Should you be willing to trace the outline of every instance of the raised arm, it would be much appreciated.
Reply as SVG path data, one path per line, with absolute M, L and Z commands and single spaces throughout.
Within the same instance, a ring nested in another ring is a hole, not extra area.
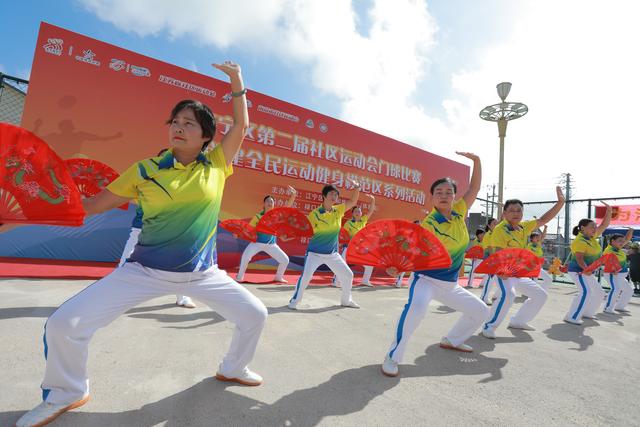
M 231 163 L 238 152 L 240 148 L 249 125 L 249 119 L 246 98 L 246 91 L 243 83 L 240 66 L 230 61 L 226 61 L 222 64 L 211 64 L 217 69 L 228 75 L 230 79 L 233 113 L 233 123 L 226 135 L 222 139 L 221 143 L 227 166 Z
M 555 205 L 538 219 L 537 220 L 537 227 L 540 227 L 546 224 L 554 218 L 560 211 L 564 205 L 565 201 L 565 198 L 563 193 L 561 187 L 557 186 L 556 189 L 557 197 L 557 201 Z
M 596 230 L 596 235 L 602 235 L 605 230 L 609 226 L 612 215 L 612 207 L 602 200 L 601 202 L 605 207 L 606 205 L 606 211 L 602 222 L 598 226 Z
M 629 228 L 625 236 L 625 245 L 632 240 L 633 236 L 634 230 L 633 228 Z
M 288 188 L 288 192 L 290 196 L 286 203 L 285 204 L 286 207 L 293 207 L 293 205 L 295 201 L 297 195 L 297 191 L 291 186 L 287 186 Z
M 369 220 L 373 214 L 375 210 L 375 197 L 372 195 L 367 194 L 366 197 L 367 197 L 371 200 L 370 207 L 367 213 L 367 216 Z
M 355 181 L 351 181 L 354 186 L 354 188 L 351 199 L 349 201 L 345 202 L 345 211 L 347 211 L 351 209 L 355 206 L 356 206 L 359 198 L 360 192 L 360 185 L 359 183 Z
M 473 167 L 472 174 L 469 185 L 468 189 L 463 197 L 468 209 L 472 206 L 476 199 L 481 187 L 482 175 L 481 164 L 479 156 L 472 153 L 462 152 L 456 152 L 456 153 L 473 161 Z
M 544 225 L 541 236 L 541 243 L 545 240 L 547 233 L 547 229 L 548 229 L 547 225 Z

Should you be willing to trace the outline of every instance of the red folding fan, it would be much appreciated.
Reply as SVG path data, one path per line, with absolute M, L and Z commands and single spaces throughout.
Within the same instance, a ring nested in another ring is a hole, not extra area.
M 491 255 L 478 266 L 475 271 L 477 273 L 492 274 L 507 277 L 528 277 L 535 278 L 539 276 L 544 259 L 537 256 L 527 249 L 515 248 L 507 248 L 499 251 Z
M 621 270 L 621 266 L 619 261 L 616 255 L 612 253 L 609 253 L 602 256 L 592 263 L 588 265 L 586 269 L 583 270 L 583 273 L 592 273 L 598 268 L 602 266 L 606 273 L 613 273 L 617 272 Z
M 481 246 L 477 245 L 472 247 L 468 250 L 467 251 L 465 255 L 465 258 L 474 259 L 483 259 L 484 257 L 484 250 Z
M 340 230 L 339 237 L 339 243 L 340 245 L 344 245 L 348 244 L 351 239 L 351 237 L 348 232 L 345 228 L 341 228 Z
M 436 269 L 450 267 L 452 262 L 447 250 L 434 235 L 419 225 L 402 219 L 386 219 L 374 221 L 366 226 L 353 236 L 349 244 L 347 252 L 347 262 L 349 263 L 384 268 L 390 276 L 401 272 Z
M 85 215 L 80 195 L 63 161 L 44 141 L 32 133 L 22 128 L 4 123 L 0 123 L 0 223 L 17 223 L 81 226 Z
M 82 195 L 86 197 L 93 197 L 102 191 L 105 187 L 119 176 L 117 172 L 107 165 L 96 160 L 81 158 L 72 158 L 64 161 L 68 168 L 75 184 Z M 118 207 L 126 211 L 128 208 L 128 203 Z
M 290 238 L 297 237 L 311 237 L 313 234 L 312 226 L 305 214 L 295 208 L 289 207 L 280 207 L 269 210 L 261 217 L 256 227 L 257 231 L 263 233 L 279 236 L 286 236 Z
M 257 236 L 256 229 L 252 226 L 246 220 L 238 219 L 228 219 L 220 222 L 220 227 L 230 232 L 238 238 L 249 241 L 254 242 L 257 240 Z

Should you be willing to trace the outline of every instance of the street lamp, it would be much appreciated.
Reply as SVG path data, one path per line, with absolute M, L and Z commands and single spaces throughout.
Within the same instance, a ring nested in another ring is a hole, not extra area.
M 511 83 L 507 82 L 503 82 L 497 85 L 497 91 L 502 103 L 491 105 L 483 108 L 479 114 L 481 119 L 488 121 L 497 122 L 498 126 L 500 142 L 499 174 L 498 197 L 498 204 L 502 210 L 503 200 L 504 154 L 504 139 L 506 135 L 507 125 L 508 121 L 517 119 L 527 114 L 528 108 L 525 104 L 516 102 L 505 102 L 511 88 Z

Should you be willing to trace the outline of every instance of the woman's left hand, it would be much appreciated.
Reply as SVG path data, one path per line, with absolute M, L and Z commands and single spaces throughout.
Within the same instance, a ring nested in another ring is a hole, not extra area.
M 237 64 L 231 61 L 226 61 L 221 64 L 212 64 L 213 67 L 221 71 L 226 74 L 230 77 L 238 77 L 241 73 L 241 67 Z

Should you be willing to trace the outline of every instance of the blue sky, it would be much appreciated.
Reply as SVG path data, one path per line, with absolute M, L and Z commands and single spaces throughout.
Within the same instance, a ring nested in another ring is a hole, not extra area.
M 11 25 L 0 26 L 0 36 L 6 41 L 0 57 L 0 71 L 20 77 L 28 77 L 40 20 L 44 21 L 171 63 L 219 77 L 209 66 L 210 62 L 231 59 L 241 64 L 247 87 L 381 133 L 447 157 L 456 158 L 455 150 L 477 152 L 484 161 L 483 185 L 497 182 L 497 127 L 478 118 L 478 112 L 486 105 L 498 102 L 494 86 L 502 80 L 514 83 L 508 100 L 526 102 L 530 114 L 508 126 L 504 196 L 533 200 L 552 200 L 560 174 L 570 172 L 576 178 L 576 197 L 634 196 L 637 192 L 635 168 L 620 161 L 619 153 L 625 152 L 625 159 L 640 159 L 640 148 L 635 127 L 635 100 L 640 97 L 640 65 L 636 54 L 640 31 L 633 17 L 640 16 L 640 5 L 635 1 L 553 0 L 351 0 L 233 0 L 185 0 L 179 3 L 166 0 L 83 0 L 48 2 L 26 0 L 18 4 L 2 0 L 2 12 L 11 18 Z M 615 164 L 615 180 L 601 171 Z

